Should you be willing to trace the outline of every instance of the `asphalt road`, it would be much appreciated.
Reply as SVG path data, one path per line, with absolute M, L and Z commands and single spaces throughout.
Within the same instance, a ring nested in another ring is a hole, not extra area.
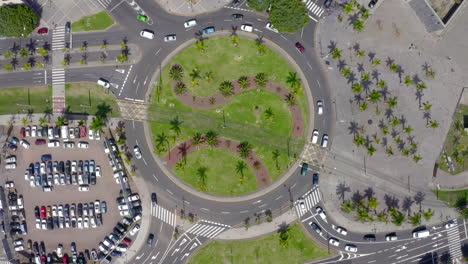
M 324 115 L 315 115 L 314 127 L 322 134 L 329 134 L 332 141 L 335 121 L 335 105 L 322 68 L 321 58 L 317 57 L 314 51 L 314 35 L 317 24 L 313 21 L 302 31 L 295 34 L 278 34 L 265 28 L 266 18 L 251 12 L 228 9 L 224 9 L 197 17 L 198 26 L 187 30 L 183 26 L 183 22 L 189 19 L 164 12 L 152 1 L 142 1 L 138 4 L 152 20 L 151 25 L 143 24 L 135 19 L 137 12 L 134 8 L 125 2 L 116 7 L 109 6 L 118 23 L 107 32 L 78 33 L 67 36 L 74 48 L 86 42 L 88 46 L 100 45 L 105 41 L 110 45 L 118 45 L 123 41 L 138 45 L 144 55 L 140 61 L 133 65 L 89 67 L 66 69 L 66 82 L 87 81 L 94 82 L 101 77 L 109 80 L 113 86 L 111 90 L 120 99 L 144 99 L 153 73 L 157 70 L 162 59 L 179 45 L 187 40 L 196 37 L 198 31 L 208 26 L 215 26 L 217 30 L 229 30 L 244 23 L 252 24 L 256 30 L 254 33 L 274 42 L 287 52 L 303 70 L 315 101 L 320 100 L 324 102 Z M 217 224 L 231 226 L 241 223 L 248 217 L 252 218 L 255 213 L 269 209 L 273 211 L 298 208 L 297 199 L 306 194 L 319 191 L 312 183 L 311 172 L 305 177 L 300 176 L 299 167 L 283 185 L 258 198 L 235 202 L 222 202 L 204 199 L 186 191 L 167 178 L 151 157 L 151 149 L 147 146 L 142 123 L 130 121 L 125 121 L 129 146 L 139 145 L 144 159 L 136 160 L 136 165 L 146 181 L 150 190 L 158 194 L 158 205 L 170 212 L 183 210 L 187 213 L 194 213 L 198 219 L 210 220 L 216 224 L 206 224 L 206 233 L 197 233 L 195 228 L 183 234 L 176 240 L 172 237 L 174 226 L 163 221 L 156 215 L 149 230 L 157 236 L 152 246 L 145 246 L 139 250 L 133 263 L 171 263 L 182 262 L 189 258 L 192 251 L 210 239 L 209 230 L 222 230 Z M 400 233 L 398 241 L 384 242 L 384 234 L 377 234 L 377 243 L 364 242 L 361 234 L 354 233 L 350 229 L 347 236 L 342 236 L 333 231 L 334 223 L 330 216 L 326 222 L 314 214 L 315 206 L 320 205 L 320 198 L 315 203 L 308 205 L 307 212 L 300 218 L 304 223 L 315 222 L 322 227 L 322 236 L 311 231 L 316 240 L 327 245 L 328 238 L 335 237 L 340 240 L 340 245 L 330 249 L 341 254 L 329 262 L 374 263 L 385 258 L 390 263 L 407 263 L 424 256 L 432 252 L 442 256 L 449 246 L 447 232 L 443 227 L 435 227 L 430 237 L 423 239 L 412 239 L 410 230 Z M 51 82 L 50 70 L 2 74 L 0 87 L 19 87 Z M 148 29 L 154 31 L 156 35 L 154 40 L 143 39 L 138 36 L 141 29 Z M 0 40 L 0 52 L 25 40 Z M 39 45 L 52 42 L 50 36 L 32 36 L 33 42 Z M 466 222 L 461 222 L 457 228 L 462 241 L 466 240 Z M 347 243 L 359 246 L 356 254 L 344 253 L 344 246 Z M 164 43 L 162 37 L 168 34 L 177 34 L 177 41 L 170 43 Z M 232 21 L 230 15 L 238 12 L 244 15 L 244 21 Z M 293 45 L 299 41 L 305 48 L 305 54 L 300 54 Z M 313 172 L 319 168 L 311 168 Z

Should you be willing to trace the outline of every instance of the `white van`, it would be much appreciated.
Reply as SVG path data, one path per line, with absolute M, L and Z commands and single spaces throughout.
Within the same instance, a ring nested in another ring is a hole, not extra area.
M 187 21 L 184 23 L 184 27 L 187 28 L 189 28 L 193 27 L 197 25 L 197 23 L 196 19 L 192 19 L 192 20 Z
M 143 30 L 140 32 L 140 36 L 147 39 L 154 39 L 154 33 L 151 32 L 147 30 Z
M 61 126 L 61 135 L 62 139 L 68 139 L 68 126 Z
M 107 81 L 101 78 L 101 80 L 100 78 L 97 82 L 97 84 L 105 88 L 110 88 L 110 83 Z
M 431 233 L 427 230 L 420 230 L 422 231 L 417 231 L 413 232 L 413 238 L 421 238 L 428 237 L 430 234 Z
M 240 28 L 242 31 L 251 32 L 253 31 L 253 26 L 248 24 L 242 24 Z

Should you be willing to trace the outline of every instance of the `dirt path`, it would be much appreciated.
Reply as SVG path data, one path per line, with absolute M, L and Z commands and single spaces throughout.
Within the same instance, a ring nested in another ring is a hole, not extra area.
M 237 80 L 232 82 L 234 89 L 234 95 L 227 98 L 218 93 L 209 98 L 206 98 L 195 96 L 188 91 L 181 95 L 177 95 L 180 101 L 186 105 L 192 108 L 196 109 L 207 110 L 221 106 L 226 104 L 236 95 L 245 91 L 257 89 L 263 89 L 271 92 L 278 95 L 283 99 L 290 93 L 288 89 L 281 85 L 270 81 L 267 84 L 265 88 L 258 88 L 255 83 L 255 78 L 250 76 L 249 81 L 249 86 L 245 89 L 240 88 L 239 84 Z M 303 136 L 304 127 L 304 123 L 300 106 L 296 102 L 296 104 L 292 106 L 288 105 L 291 113 L 293 125 L 291 126 L 293 127 L 292 136 L 300 138 Z M 210 103 L 210 98 L 214 98 L 214 104 Z M 175 87 L 175 82 L 173 82 L 171 87 Z
M 179 144 L 171 150 L 170 154 L 169 154 L 163 158 L 169 168 L 173 169 L 177 163 L 184 157 L 180 149 L 185 149 L 185 155 L 197 150 L 209 148 L 209 146 L 205 144 L 201 144 L 197 146 L 193 146 L 193 141 L 194 140 L 190 139 L 186 141 Z M 259 158 L 252 152 L 251 154 L 245 161 L 252 169 L 256 177 L 257 182 L 260 189 L 264 188 L 271 184 L 271 179 L 268 173 L 267 169 Z M 239 142 L 223 138 L 218 138 L 218 143 L 217 148 L 218 148 L 230 151 L 235 155 L 237 155 L 237 148 L 240 143 Z M 259 168 L 255 170 L 254 163 L 258 161 Z

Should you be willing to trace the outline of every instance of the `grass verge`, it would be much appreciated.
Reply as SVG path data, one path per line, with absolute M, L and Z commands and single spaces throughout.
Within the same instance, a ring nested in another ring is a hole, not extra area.
M 436 190 L 432 190 L 432 192 L 436 195 L 438 199 L 446 202 L 450 205 L 448 206 L 454 207 L 457 200 L 461 198 L 463 198 L 468 199 L 468 189 L 464 189 L 466 190 L 448 191 Z
M 72 32 L 74 32 L 95 31 L 100 30 L 104 30 L 108 28 L 114 24 L 115 22 L 112 18 L 106 11 L 103 11 L 96 14 L 86 17 L 83 18 L 71 24 Z
M 232 264 L 236 263 L 251 264 L 263 263 L 280 264 L 296 264 L 309 262 L 318 259 L 330 256 L 327 250 L 321 248 L 304 234 L 299 224 L 295 224 L 290 227 L 288 243 L 285 246 L 280 244 L 279 233 L 262 239 L 249 241 L 242 241 L 226 243 L 220 242 L 212 242 L 198 251 L 194 257 L 189 260 L 189 264 L 203 264 L 207 263 L 214 264 Z
M 192 152 L 187 155 L 187 163 L 183 169 L 175 168 L 174 170 L 177 176 L 181 178 L 186 183 L 196 188 L 201 188 L 201 180 L 197 174 L 197 170 L 201 167 L 207 167 L 206 176 L 206 192 L 217 195 L 243 195 L 254 191 L 258 188 L 255 176 L 252 169 L 247 165 L 246 169 L 243 171 L 245 182 L 241 183 L 240 180 L 240 174 L 236 170 L 236 164 L 243 160 L 235 154 L 229 151 L 221 149 L 214 148 L 212 149 L 203 149 Z
M 98 105 L 105 103 L 110 106 L 112 110 L 108 117 L 120 117 L 120 112 L 114 96 L 106 89 L 94 83 L 70 83 L 65 85 L 66 91 L 66 103 L 68 112 L 77 114 L 94 115 L 98 109 Z

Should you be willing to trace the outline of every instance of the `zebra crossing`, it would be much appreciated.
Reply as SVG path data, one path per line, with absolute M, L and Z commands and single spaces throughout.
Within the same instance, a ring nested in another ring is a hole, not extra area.
M 230 227 L 229 225 L 226 225 L 209 221 L 201 220 L 201 221 L 190 228 L 187 232 L 196 236 L 206 237 L 206 238 L 210 239 L 215 237 L 219 234 L 226 229 Z
M 65 69 L 52 69 L 52 84 L 55 85 L 65 84 Z
M 58 26 L 53 30 L 52 43 L 52 50 L 62 50 L 64 47 L 65 49 L 65 35 L 66 31 L 65 30 L 65 26 Z
M 295 206 L 298 217 L 301 217 L 316 206 L 319 202 L 321 198 L 321 195 L 318 187 L 312 189 L 295 202 Z
M 308 10 L 319 18 L 320 18 L 322 14 L 323 14 L 325 10 L 321 7 L 319 6 L 311 0 L 302 0 L 303 3 L 305 3 L 306 7 Z
M 151 215 L 172 226 L 175 226 L 176 224 L 176 215 L 170 211 L 156 204 L 151 207 Z
M 454 219 L 453 221 L 457 224 L 455 226 L 448 229 L 447 234 L 449 245 L 449 252 L 452 259 L 458 258 L 462 256 L 461 245 L 459 232 L 457 220 L 458 219 Z
M 105 9 L 107 8 L 112 1 L 113 0 L 97 0 L 100 5 Z

